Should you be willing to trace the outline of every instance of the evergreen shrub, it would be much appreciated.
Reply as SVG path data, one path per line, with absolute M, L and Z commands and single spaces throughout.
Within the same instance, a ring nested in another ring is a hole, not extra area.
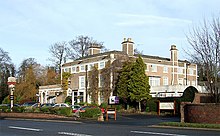
M 95 118 L 101 115 L 102 114 L 100 109 L 98 108 L 88 108 L 90 109 L 86 109 L 85 112 L 81 112 L 80 115 L 80 117 L 85 118 Z

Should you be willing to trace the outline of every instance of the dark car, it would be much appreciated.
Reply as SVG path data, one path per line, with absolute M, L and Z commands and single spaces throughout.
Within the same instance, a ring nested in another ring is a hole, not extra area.
M 40 105 L 42 106 L 40 107 L 52 107 L 56 104 L 50 103 L 45 103 Z
M 24 103 L 20 106 L 28 107 L 33 105 L 37 103 L 35 102 L 26 102 Z
M 94 108 L 99 108 L 103 114 L 105 113 L 105 109 L 104 108 L 100 108 L 96 106 L 84 106 L 80 108 L 75 112 L 79 111 L 77 112 L 85 112 L 87 110 L 85 109 Z

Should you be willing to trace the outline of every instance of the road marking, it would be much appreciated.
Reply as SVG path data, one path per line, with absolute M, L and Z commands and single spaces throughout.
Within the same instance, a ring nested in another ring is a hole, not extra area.
M 129 131 L 132 133 L 146 134 L 159 135 L 173 136 L 188 136 L 186 135 L 172 134 L 167 133 L 163 133 L 151 132 L 137 131 Z
M 37 132 L 42 131 L 44 131 L 42 129 L 38 129 L 30 128 L 19 127 L 13 126 L 9 126 L 9 128 L 14 129 L 26 130 L 33 131 L 39 131 Z
M 81 134 L 75 133 L 63 132 L 59 132 L 57 133 L 61 135 L 65 135 L 78 136 L 91 136 L 93 135 Z

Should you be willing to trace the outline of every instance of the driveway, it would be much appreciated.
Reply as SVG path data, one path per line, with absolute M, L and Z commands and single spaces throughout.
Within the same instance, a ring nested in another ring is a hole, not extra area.
M 102 123 L 113 124 L 124 125 L 128 125 L 143 126 L 156 125 L 162 122 L 180 122 L 180 117 L 168 116 L 160 116 L 154 115 L 138 114 L 117 114 L 117 116 L 116 120 L 114 120 L 114 116 L 113 115 L 109 115 L 109 119 L 107 122 L 106 120 L 103 122 L 99 122 Z M 87 122 L 86 120 L 85 122 Z

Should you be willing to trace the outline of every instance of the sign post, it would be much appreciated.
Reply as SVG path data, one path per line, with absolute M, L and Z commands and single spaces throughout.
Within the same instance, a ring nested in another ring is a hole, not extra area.
M 10 108 L 11 106 L 11 112 L 12 110 L 14 103 L 13 105 L 14 95 L 15 86 L 16 82 L 16 78 L 14 77 L 8 77 L 8 83 L 7 81 L 8 85 L 8 86 L 10 90 L 10 100 L 11 104 Z
M 161 102 L 159 101 L 158 111 L 158 115 L 160 115 L 160 111 L 163 110 L 169 110 L 173 111 L 174 115 L 175 115 L 176 106 L 175 101 L 173 102 Z

